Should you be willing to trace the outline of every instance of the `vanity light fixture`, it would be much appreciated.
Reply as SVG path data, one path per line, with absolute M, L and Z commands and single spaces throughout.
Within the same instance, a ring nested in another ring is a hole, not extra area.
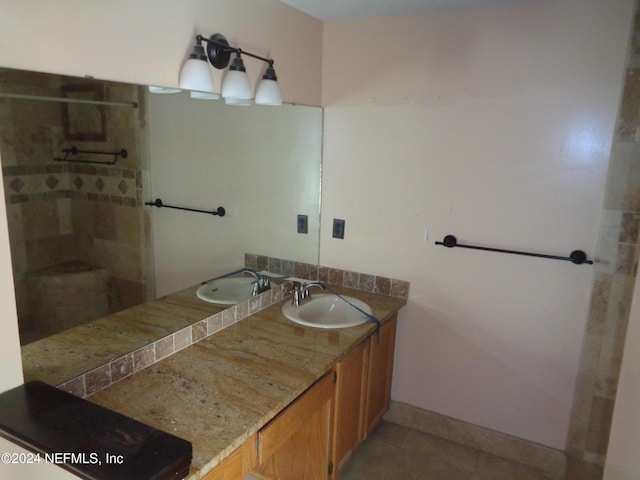
M 192 98 L 216 99 L 220 97 L 214 91 L 214 85 L 213 76 L 208 66 L 206 52 L 198 35 L 197 41 L 192 50 L 180 73 L 179 82 L 180 88 L 189 90 Z
M 221 91 L 223 97 L 227 103 L 239 100 L 249 100 L 252 98 L 253 94 L 249 80 L 240 53 L 237 53 L 223 79 Z
M 224 69 L 229 65 L 229 69 L 223 78 L 221 92 L 226 104 L 233 105 L 250 105 L 253 95 L 242 57 L 244 55 L 263 61 L 268 64 L 265 72 L 256 90 L 255 103 L 259 105 L 268 105 L 277 106 L 282 105 L 282 97 L 273 65 L 274 61 L 229 45 L 224 35 L 217 33 L 208 38 L 198 34 L 192 52 L 180 71 L 180 88 L 191 90 L 191 98 L 203 98 L 212 99 L 220 97 L 213 90 L 213 76 L 208 64 L 210 63 L 217 69 Z M 231 53 L 236 54 L 231 62 Z M 207 43 L 206 48 L 202 45 L 203 41 Z

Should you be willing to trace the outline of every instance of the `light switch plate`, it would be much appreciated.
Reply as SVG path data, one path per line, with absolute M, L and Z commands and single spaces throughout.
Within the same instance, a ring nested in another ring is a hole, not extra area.
M 308 234 L 308 216 L 299 214 L 297 217 L 297 233 L 304 234 Z
M 333 238 L 344 239 L 345 224 L 345 220 L 338 219 L 334 219 L 333 222 Z

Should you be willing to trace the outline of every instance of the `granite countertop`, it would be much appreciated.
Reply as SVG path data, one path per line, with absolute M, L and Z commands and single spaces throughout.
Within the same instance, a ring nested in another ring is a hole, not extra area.
M 25 345 L 21 347 L 24 381 L 41 380 L 53 385 L 57 385 L 74 377 L 132 351 L 222 310 L 226 308 L 199 300 L 196 296 L 198 285 L 159 298 L 153 301 L 138 305 Z
M 287 320 L 281 313 L 281 301 L 131 376 L 88 398 L 93 402 L 189 441 L 194 448 L 189 480 L 200 479 L 333 367 L 331 366 L 376 329 L 373 322 L 345 329 L 326 330 L 303 327 Z M 407 300 L 342 288 L 336 289 L 340 292 L 361 299 L 371 305 L 374 316 L 384 322 L 405 304 Z

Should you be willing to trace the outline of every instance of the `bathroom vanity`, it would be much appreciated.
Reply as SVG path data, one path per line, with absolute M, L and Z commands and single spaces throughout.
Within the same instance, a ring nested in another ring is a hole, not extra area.
M 343 329 L 325 330 L 301 326 L 286 319 L 281 312 L 284 300 L 256 313 L 88 398 L 93 402 L 191 442 L 194 454 L 188 479 L 220 480 L 249 478 L 314 479 L 333 479 L 348 462 L 355 450 L 377 425 L 388 406 L 391 381 L 397 311 L 406 303 L 404 299 L 341 288 L 340 293 L 362 299 L 372 307 L 373 315 L 382 321 L 378 334 L 374 323 Z
M 362 442 L 375 428 L 388 408 L 392 374 L 396 319 L 395 315 L 381 327 L 379 334 L 374 333 L 365 339 L 336 363 L 333 369 L 310 387 L 297 399 L 288 406 L 203 478 L 207 480 L 241 479 L 248 473 L 264 479 L 325 479 L 334 478 L 346 465 Z

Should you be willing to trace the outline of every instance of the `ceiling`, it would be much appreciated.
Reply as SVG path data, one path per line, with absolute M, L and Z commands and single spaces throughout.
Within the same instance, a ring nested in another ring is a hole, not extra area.
M 530 1 L 534 0 L 280 0 L 280 1 L 323 21 L 348 20 L 393 15 L 418 14 L 438 10 L 457 8 L 477 7 L 490 5 Z

